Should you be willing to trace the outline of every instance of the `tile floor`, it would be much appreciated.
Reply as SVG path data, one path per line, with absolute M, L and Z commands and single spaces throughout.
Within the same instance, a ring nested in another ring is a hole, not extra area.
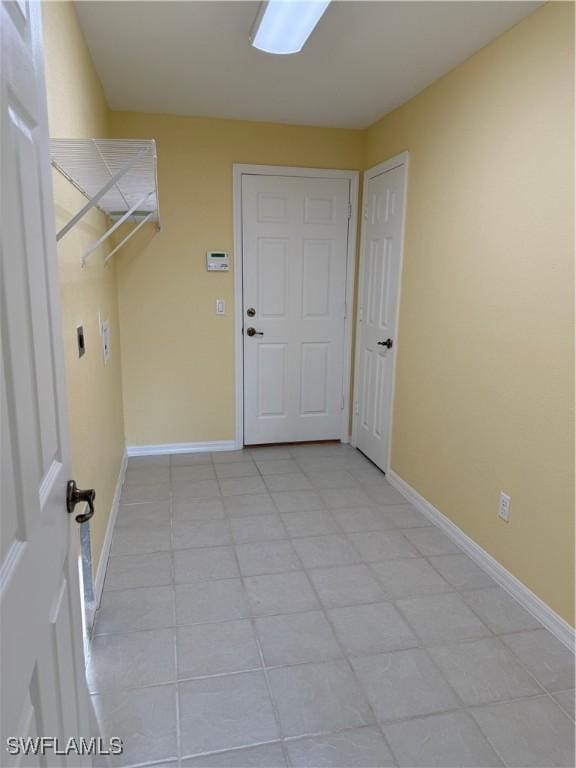
M 101 605 L 97 615 L 88 666 L 89 687 L 106 734 L 123 737 L 126 751 L 115 765 L 154 765 L 160 768 L 320 766 L 573 766 L 574 668 L 572 655 L 435 527 L 407 502 L 359 452 L 342 445 L 316 445 L 130 459 Z

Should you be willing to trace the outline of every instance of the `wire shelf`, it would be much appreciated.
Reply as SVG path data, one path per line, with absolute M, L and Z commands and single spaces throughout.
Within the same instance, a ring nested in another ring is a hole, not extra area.
M 58 241 L 92 208 L 97 207 L 115 222 L 106 234 L 84 252 L 82 262 L 123 223 L 131 219 L 137 223 L 132 232 L 150 220 L 160 229 L 160 221 L 156 158 L 156 144 L 153 140 L 100 139 L 86 138 L 82 139 L 50 139 L 50 153 L 52 165 L 87 198 L 88 202 L 57 234 Z M 108 258 L 119 249 L 120 245 L 109 254 Z M 121 244 L 130 239 L 128 235 Z

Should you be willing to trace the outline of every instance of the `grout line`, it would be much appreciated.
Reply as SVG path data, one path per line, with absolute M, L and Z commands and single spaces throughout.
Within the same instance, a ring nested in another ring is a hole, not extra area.
M 210 757 L 216 755 L 226 755 L 235 752 L 267 746 L 279 744 L 282 748 L 282 738 L 272 740 L 266 741 L 255 742 L 237 747 L 230 747 L 186 755 L 180 759 L 183 760 L 198 759 L 204 757 Z
M 415 626 L 411 623 L 406 615 L 399 605 L 395 604 L 396 609 L 408 626 L 413 632 L 420 642 L 419 647 L 425 654 L 429 661 L 456 698 L 460 703 L 460 708 L 467 707 L 466 703 L 444 673 L 432 655 L 429 651 L 429 645 L 425 645 L 420 635 L 416 630 Z M 470 638 L 471 641 L 485 638 Z M 449 643 L 444 643 L 444 645 L 451 644 Z
M 399 533 L 406 529 L 393 529 L 351 532 L 347 532 L 342 529 L 316 534 L 304 534 L 292 535 L 288 533 L 286 537 L 280 538 L 261 539 L 242 541 L 235 541 L 232 533 L 230 542 L 222 544 L 217 543 L 183 547 L 170 547 L 176 551 L 183 551 L 209 549 L 224 548 L 232 546 L 240 546 L 246 544 L 263 544 L 296 539 L 320 538 L 337 535 L 345 537 L 353 547 L 353 542 L 348 539 L 350 534 L 361 533 L 388 533 L 392 531 Z M 260 515 L 236 517 L 227 517 L 212 519 L 196 519 L 188 521 L 178 519 L 173 522 L 188 522 L 193 525 L 204 525 L 209 523 L 224 522 L 230 523 L 234 520 L 243 520 L 249 517 L 252 518 L 275 517 L 277 513 L 269 513 Z M 116 553 L 110 557 L 129 557 L 144 556 L 165 553 L 171 550 L 160 549 L 140 552 Z M 370 561 L 375 563 L 393 560 L 420 559 L 427 559 L 418 553 L 414 554 L 385 557 L 378 560 Z M 492 584 L 478 587 L 465 588 L 451 587 L 455 591 L 474 591 L 493 588 Z M 334 512 L 325 508 L 324 510 L 310 510 L 314 512 Z M 171 520 L 159 523 L 163 525 L 170 526 Z M 300 513 L 287 513 L 291 514 L 302 514 Z M 321 567 L 332 567 L 330 566 L 317 566 Z M 134 525 L 135 530 L 139 527 Z M 335 520 L 336 525 L 340 524 Z M 121 527 L 125 530 L 125 526 Z
M 474 716 L 473 711 L 467 711 L 469 714 L 473 721 L 492 749 L 505 768 L 512 768 L 501 753 L 494 742 L 484 730 Z
M 372 566 L 387 563 L 410 560 L 421 559 L 413 557 L 390 557 L 375 561 L 367 561 L 354 549 L 359 559 L 353 562 L 344 562 L 331 565 L 323 565 L 305 566 L 301 569 L 293 568 L 279 571 L 275 570 L 254 574 L 242 574 L 246 576 L 262 576 L 286 574 L 300 570 L 313 571 L 322 571 L 363 565 L 367 566 L 384 591 L 386 601 L 418 599 L 446 594 L 462 594 L 472 592 L 486 591 L 493 588 L 488 586 L 469 588 L 458 588 L 446 582 L 445 586 L 438 586 L 437 591 L 404 595 L 394 595 L 388 592 L 380 580 L 380 576 L 373 570 Z M 196 552 L 202 552 L 215 550 L 230 551 L 236 547 L 240 547 L 287 543 L 294 545 L 294 541 L 301 541 L 310 538 L 323 538 L 329 536 L 340 536 L 339 532 L 310 537 L 290 537 L 258 541 L 250 541 L 220 545 L 156 551 L 148 553 L 138 553 L 134 555 L 115 555 L 115 557 L 139 557 L 150 555 L 167 555 L 171 553 Z M 181 586 L 220 581 L 231 581 L 239 576 L 214 576 L 209 578 L 197 578 L 186 581 L 176 581 L 174 577 L 162 583 L 114 587 L 109 587 L 104 591 L 117 593 L 135 590 L 152 589 L 170 586 Z M 536 628 L 523 628 L 494 634 L 515 634 L 527 631 L 535 631 Z M 370 602 L 383 602 L 383 600 Z M 353 542 L 348 542 L 353 547 Z
M 390 655 L 420 649 L 417 647 L 399 649 L 383 654 L 373 654 L 369 656 L 341 656 L 333 659 L 263 667 L 257 667 L 193 677 L 178 678 L 151 683 L 121 687 L 112 687 L 97 691 L 90 691 L 89 696 L 103 696 L 114 695 L 120 692 L 125 692 L 172 687 L 177 688 L 179 684 L 229 677 L 237 677 L 248 674 L 263 673 L 270 671 L 321 665 L 334 661 L 338 662 L 347 661 L 353 659 L 371 658 L 375 655 Z M 527 695 L 519 696 L 512 696 L 508 698 L 472 704 L 464 703 L 460 706 L 448 707 L 440 711 L 436 711 L 423 714 L 411 715 L 383 721 L 376 720 L 372 723 L 333 730 L 314 732 L 308 732 L 294 736 L 286 736 L 278 737 L 289 740 L 307 737 L 311 735 L 326 733 L 333 733 L 343 730 L 349 730 L 376 725 L 380 722 L 387 724 L 403 722 L 424 718 L 447 712 L 474 711 L 488 706 L 509 704 L 529 700 L 553 698 L 553 694 L 545 691 L 539 691 Z M 358 683 L 365 699 L 364 689 L 362 685 Z M 562 706 L 556 705 L 563 711 Z M 235 746 L 228 749 L 237 749 Z
M 134 763 L 122 764 L 121 768 L 164 768 L 164 766 L 168 766 L 168 768 L 179 768 L 180 762 L 178 758 L 167 758 L 167 759 L 158 761 L 141 763 Z
M 175 690 L 176 744 L 176 750 L 178 761 L 178 767 L 180 764 L 181 744 L 180 705 L 179 687 L 177 683 L 179 666 L 177 630 L 174 628 L 172 640 L 173 650 L 174 672 L 176 680 Z M 171 549 L 170 553 L 172 584 L 172 593 L 171 597 L 172 603 L 172 609 L 175 625 L 177 625 L 176 600 L 175 580 L 176 576 L 176 569 L 174 550 L 174 518 L 173 499 L 171 496 L 170 505 L 170 533 Z M 170 475 L 172 475 L 172 466 L 170 461 Z
M 170 490 L 170 496 L 155 500 L 141 500 L 129 502 L 121 502 L 118 507 L 128 506 L 128 507 L 141 505 L 144 504 L 164 504 L 169 503 L 171 494 Z M 155 487 L 153 486 L 146 486 L 149 487 Z
M 326 607 L 325 607 L 313 582 L 305 570 L 304 572 L 320 606 L 322 614 L 329 627 L 336 642 L 352 675 L 358 689 L 368 706 L 376 727 L 378 728 L 386 745 L 396 764 L 398 764 L 398 761 L 385 734 L 370 700 L 352 664 L 344 646 L 340 639 Z
M 569 710 L 569 709 L 556 700 L 555 695 L 562 693 L 571 693 L 573 698 L 576 696 L 576 691 L 573 689 L 567 689 L 563 691 L 547 692 L 554 702 L 569 718 L 573 722 L 575 721 L 575 717 Z
M 94 637 L 123 635 L 177 628 L 203 625 L 208 624 L 221 624 L 248 618 L 250 617 L 235 617 L 228 619 L 202 619 L 189 623 L 180 624 L 176 623 L 169 625 L 116 632 L 97 632 Z M 365 602 L 356 602 L 333 606 L 340 608 L 349 608 L 387 603 L 395 604 L 399 601 L 407 599 L 416 599 L 437 596 L 444 594 L 461 594 L 456 590 L 397 598 L 390 595 L 384 591 L 382 599 Z M 173 587 L 199 586 L 218 581 L 239 581 L 241 576 L 216 579 L 163 585 L 148 587 L 132 587 L 125 589 L 116 589 L 106 591 L 110 593 L 127 592 L 135 590 L 154 589 Z M 296 573 L 306 573 L 310 571 L 320 571 L 349 566 L 332 566 L 327 568 L 315 568 L 260 574 L 256 576 L 247 576 L 243 578 L 259 578 L 263 576 L 273 576 L 288 575 Z M 491 634 L 487 636 L 500 637 L 504 635 L 520 634 L 524 632 L 536 631 L 541 628 L 529 630 L 524 629 L 497 633 L 492 630 L 483 623 Z M 272 617 L 300 613 L 306 611 L 282 611 L 255 615 L 254 618 Z M 476 640 L 482 638 L 468 638 L 460 641 L 456 640 L 427 644 L 426 647 L 434 647 L 447 645 L 451 642 L 464 642 Z M 351 565 L 371 565 L 367 563 L 357 563 Z
M 256 742 L 245 745 L 241 747 L 235 747 L 197 753 L 187 755 L 182 759 L 196 759 L 216 755 L 225 755 L 233 752 L 240 751 L 273 744 L 280 744 L 283 742 L 291 743 L 301 741 L 312 738 L 332 736 L 341 734 L 352 733 L 359 728 L 342 728 L 329 731 L 324 730 L 309 732 L 295 736 L 289 736 L 276 740 L 264 742 Z M 402 720 L 389 722 L 405 722 L 414 719 L 426 719 L 435 715 L 462 711 L 460 710 L 447 710 L 447 711 L 432 713 L 425 715 L 420 715 L 413 718 L 406 718 Z M 380 731 L 377 725 L 360 726 L 360 728 L 375 728 Z M 137 766 L 130 766 L 130 768 L 140 768 L 140 764 Z M 394 756 L 393 752 L 390 753 Z
M 271 704 L 276 725 L 279 737 L 282 738 L 283 731 L 278 707 L 273 692 L 268 671 L 267 672 L 264 653 L 256 625 L 256 619 L 252 614 L 249 619 L 252 631 L 257 647 L 259 656 L 263 671 L 268 696 Z M 243 590 L 246 597 L 248 607 L 252 613 L 251 609 L 250 598 L 247 590 L 242 572 L 241 566 L 236 549 L 234 547 L 234 552 Z M 282 750 L 287 767 L 291 765 L 287 750 L 282 740 Z

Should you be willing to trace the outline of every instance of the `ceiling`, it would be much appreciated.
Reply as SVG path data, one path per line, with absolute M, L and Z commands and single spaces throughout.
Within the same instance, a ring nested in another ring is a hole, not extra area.
M 408 99 L 535 10 L 542 2 L 485 2 L 333 1 L 300 55 L 274 56 L 252 49 L 248 38 L 259 4 L 240 0 L 226 1 L 132 2 L 76 2 L 76 7 L 86 39 L 111 109 L 353 128 L 363 128 Z

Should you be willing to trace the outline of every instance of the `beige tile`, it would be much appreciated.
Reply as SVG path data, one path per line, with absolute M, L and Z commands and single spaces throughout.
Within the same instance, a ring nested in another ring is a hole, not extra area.
M 215 464 L 216 472 L 218 478 L 238 478 L 256 476 L 259 474 L 256 465 L 251 461 L 236 461 L 232 462 L 223 462 Z
M 263 672 L 249 672 L 186 682 L 179 684 L 181 744 L 182 755 L 186 756 L 204 752 L 226 749 L 276 740 L 279 733 Z
M 179 679 L 242 671 L 257 668 L 262 666 L 256 638 L 250 621 L 240 620 L 211 624 L 204 624 L 178 628 L 176 633 L 178 666 Z
M 307 662 L 323 661 L 341 657 L 342 653 L 330 626 L 321 612 L 316 611 L 279 616 L 273 616 L 256 619 L 255 624 L 262 647 L 265 661 L 268 666 L 275 666 L 297 664 Z
M 466 705 L 478 705 L 492 702 L 518 698 L 543 693 L 542 689 L 518 661 L 509 649 L 497 638 L 487 638 L 472 642 L 457 643 L 431 648 L 430 653 L 448 681 Z
M 472 709 L 471 713 L 483 732 L 508 766 L 542 768 L 542 766 L 565 766 L 570 767 L 574 765 L 574 724 L 550 697 L 537 697 L 510 702 L 494 704 Z
M 379 721 L 384 722 L 442 711 L 459 707 L 459 700 L 424 651 L 419 649 L 410 649 L 384 654 L 352 659 L 352 664 L 370 701 Z
M 116 736 L 123 739 L 123 755 L 110 758 L 112 766 L 122 766 L 138 764 L 145 762 L 167 760 L 177 756 L 176 685 L 167 685 L 148 688 L 114 692 L 93 697 L 94 706 L 105 738 Z
M 266 488 L 260 476 L 249 476 L 251 477 L 231 478 L 221 478 L 219 481 L 221 491 L 224 496 L 229 496 L 249 494 L 256 494 L 266 492 Z
M 402 723 L 392 723 L 384 728 L 384 732 L 401 766 L 412 768 L 460 768 L 464 766 L 476 766 L 484 768 L 503 765 L 498 757 L 470 715 L 464 712 L 454 712 L 409 720 Z
M 360 689 L 346 661 L 333 660 L 325 662 L 270 670 L 269 675 L 273 695 L 277 706 L 282 729 L 285 735 L 294 736 L 329 731 L 333 731 L 373 724 L 374 718 L 364 694 Z

